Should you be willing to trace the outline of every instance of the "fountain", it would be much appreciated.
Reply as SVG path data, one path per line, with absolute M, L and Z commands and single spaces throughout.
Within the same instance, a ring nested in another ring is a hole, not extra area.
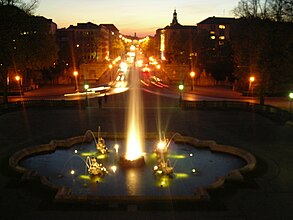
M 134 61 L 131 73 L 131 87 L 129 91 L 128 119 L 127 127 L 127 136 L 126 151 L 125 155 L 120 157 L 120 162 L 121 166 L 126 167 L 140 167 L 144 165 L 145 161 L 143 155 L 143 145 L 144 139 L 143 135 L 144 133 L 143 110 L 143 106 L 140 88 L 140 84 L 139 75 L 136 71 L 135 63 Z
M 228 180 L 243 180 L 242 174 L 255 168 L 256 161 L 253 155 L 243 150 L 234 147 L 217 145 L 214 141 L 202 141 L 195 138 L 182 136 L 176 132 L 165 135 L 164 131 L 159 134 L 144 132 L 143 105 L 139 85 L 139 76 L 136 72 L 134 63 L 131 74 L 131 87 L 129 91 L 129 103 L 127 115 L 127 133 L 112 133 L 108 132 L 102 135 L 99 126 L 97 136 L 90 130 L 86 131 L 85 135 L 62 140 L 52 141 L 48 144 L 27 148 L 15 153 L 9 160 L 10 166 L 27 177 L 33 178 L 37 175 L 45 185 L 58 190 L 55 199 L 66 200 L 92 200 L 105 202 L 108 197 L 110 200 L 125 201 L 123 200 L 143 197 L 142 201 L 151 200 L 160 201 L 166 201 L 166 198 L 173 200 L 180 197 L 202 200 L 208 199 L 208 190 L 220 187 Z M 155 146 L 154 150 L 151 146 Z
M 105 154 L 108 153 L 108 148 L 106 147 L 105 140 L 101 137 L 100 130 L 100 126 L 98 126 L 98 142 L 97 140 L 94 133 L 90 130 L 87 130 L 84 136 L 84 142 L 85 140 L 88 136 L 89 134 L 93 140 L 94 140 L 96 148 L 101 154 Z

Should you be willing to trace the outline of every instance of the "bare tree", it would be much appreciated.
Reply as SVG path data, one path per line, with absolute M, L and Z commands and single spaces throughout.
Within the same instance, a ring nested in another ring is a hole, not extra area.
M 285 21 L 292 22 L 293 20 L 293 2 L 289 0 L 269 0 L 269 5 L 271 18 L 276 21 Z
M 31 0 L 27 1 L 23 0 L 1 0 L 0 3 L 0 5 L 4 6 L 7 5 L 16 6 L 23 10 L 24 11 L 28 13 L 32 13 L 38 6 L 39 1 L 37 0 Z
M 292 0 L 240 0 L 237 7 L 234 9 L 234 13 L 236 17 L 254 18 L 269 19 L 275 21 L 287 21 L 292 22 L 293 20 L 293 4 Z

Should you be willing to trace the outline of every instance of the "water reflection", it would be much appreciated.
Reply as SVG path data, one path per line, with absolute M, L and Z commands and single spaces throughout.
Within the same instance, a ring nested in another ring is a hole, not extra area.
M 142 172 L 137 169 L 127 169 L 125 175 L 127 189 L 128 195 L 136 195 L 140 194 L 141 178 L 141 174 Z

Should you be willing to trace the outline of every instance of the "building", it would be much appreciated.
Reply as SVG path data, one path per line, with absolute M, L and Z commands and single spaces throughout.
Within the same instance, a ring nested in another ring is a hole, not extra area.
M 112 24 L 103 24 L 99 25 L 89 22 L 85 23 L 79 23 L 75 26 L 71 24 L 68 28 L 58 29 L 57 32 L 57 40 L 59 47 L 59 61 L 67 65 L 70 73 L 76 70 L 80 70 L 79 75 L 79 80 L 93 81 L 97 81 L 105 69 L 104 67 L 109 60 L 115 58 L 116 53 L 113 48 L 114 48 L 115 41 L 120 40 L 119 35 L 119 30 Z
M 189 55 L 193 53 L 193 39 L 197 32 L 197 27 L 195 26 L 182 25 L 178 22 L 177 13 L 174 9 L 172 22 L 167 26 L 165 28 L 157 29 L 155 38 L 161 54 L 161 59 L 170 62 L 184 63 L 189 56 Z
M 102 36 L 104 36 L 104 51 L 106 54 L 106 59 L 114 59 L 119 55 L 120 55 L 118 50 L 117 52 L 117 41 L 120 41 L 119 35 L 119 31 L 114 24 L 100 24 L 101 29 L 102 33 Z
M 112 24 L 103 24 L 99 25 L 90 22 L 86 23 L 79 23 L 75 26 L 71 24 L 66 30 L 65 28 L 57 30 L 57 39 L 60 49 L 65 50 L 65 54 L 61 53 L 61 58 L 66 61 L 66 63 L 72 64 L 76 69 L 80 64 L 99 63 L 103 62 L 109 58 L 113 44 L 115 38 L 119 39 L 119 30 Z
M 209 37 L 212 42 L 213 42 L 212 45 L 216 48 L 219 46 L 224 45 L 226 41 L 230 40 L 231 33 L 230 35 L 231 27 L 232 23 L 236 20 L 234 18 L 214 17 L 214 16 L 206 19 L 202 21 L 197 24 L 198 30 L 198 32 L 205 31 L 209 32 Z

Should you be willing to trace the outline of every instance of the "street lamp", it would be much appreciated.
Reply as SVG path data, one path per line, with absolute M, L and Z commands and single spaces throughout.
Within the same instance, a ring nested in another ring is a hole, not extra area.
M 293 93 L 293 92 L 290 92 L 289 94 L 290 102 L 290 106 L 289 111 L 291 114 L 292 107 Z
M 111 82 L 114 77 L 111 75 L 114 75 L 113 66 L 113 64 L 109 64 L 110 74 L 110 80 Z
M 191 89 L 193 92 L 194 88 L 194 81 L 195 73 L 193 70 L 191 73 L 190 71 L 190 76 L 192 79 L 192 87 Z
M 16 75 L 18 76 L 15 76 L 16 81 L 19 82 L 20 80 L 20 76 Z
M 253 97 L 253 85 L 252 85 L 255 80 L 255 77 L 254 76 L 250 76 L 249 79 L 249 92 L 251 89 L 251 93 Z
M 73 74 L 75 77 L 75 89 L 78 93 L 78 80 L 77 79 L 78 75 L 78 71 L 74 71 Z
M 180 92 L 179 101 L 180 106 L 182 102 L 182 92 L 184 88 L 184 85 L 183 84 L 179 84 L 179 85 L 178 87 Z
M 16 74 L 15 79 L 17 82 L 19 89 L 20 94 L 21 96 L 21 91 L 22 81 L 20 76 L 18 74 L 17 76 Z
M 85 103 L 87 107 L 88 105 L 88 97 L 87 92 L 89 88 L 89 85 L 88 84 L 84 84 L 84 88 L 86 92 L 86 98 L 85 102 L 87 103 Z

